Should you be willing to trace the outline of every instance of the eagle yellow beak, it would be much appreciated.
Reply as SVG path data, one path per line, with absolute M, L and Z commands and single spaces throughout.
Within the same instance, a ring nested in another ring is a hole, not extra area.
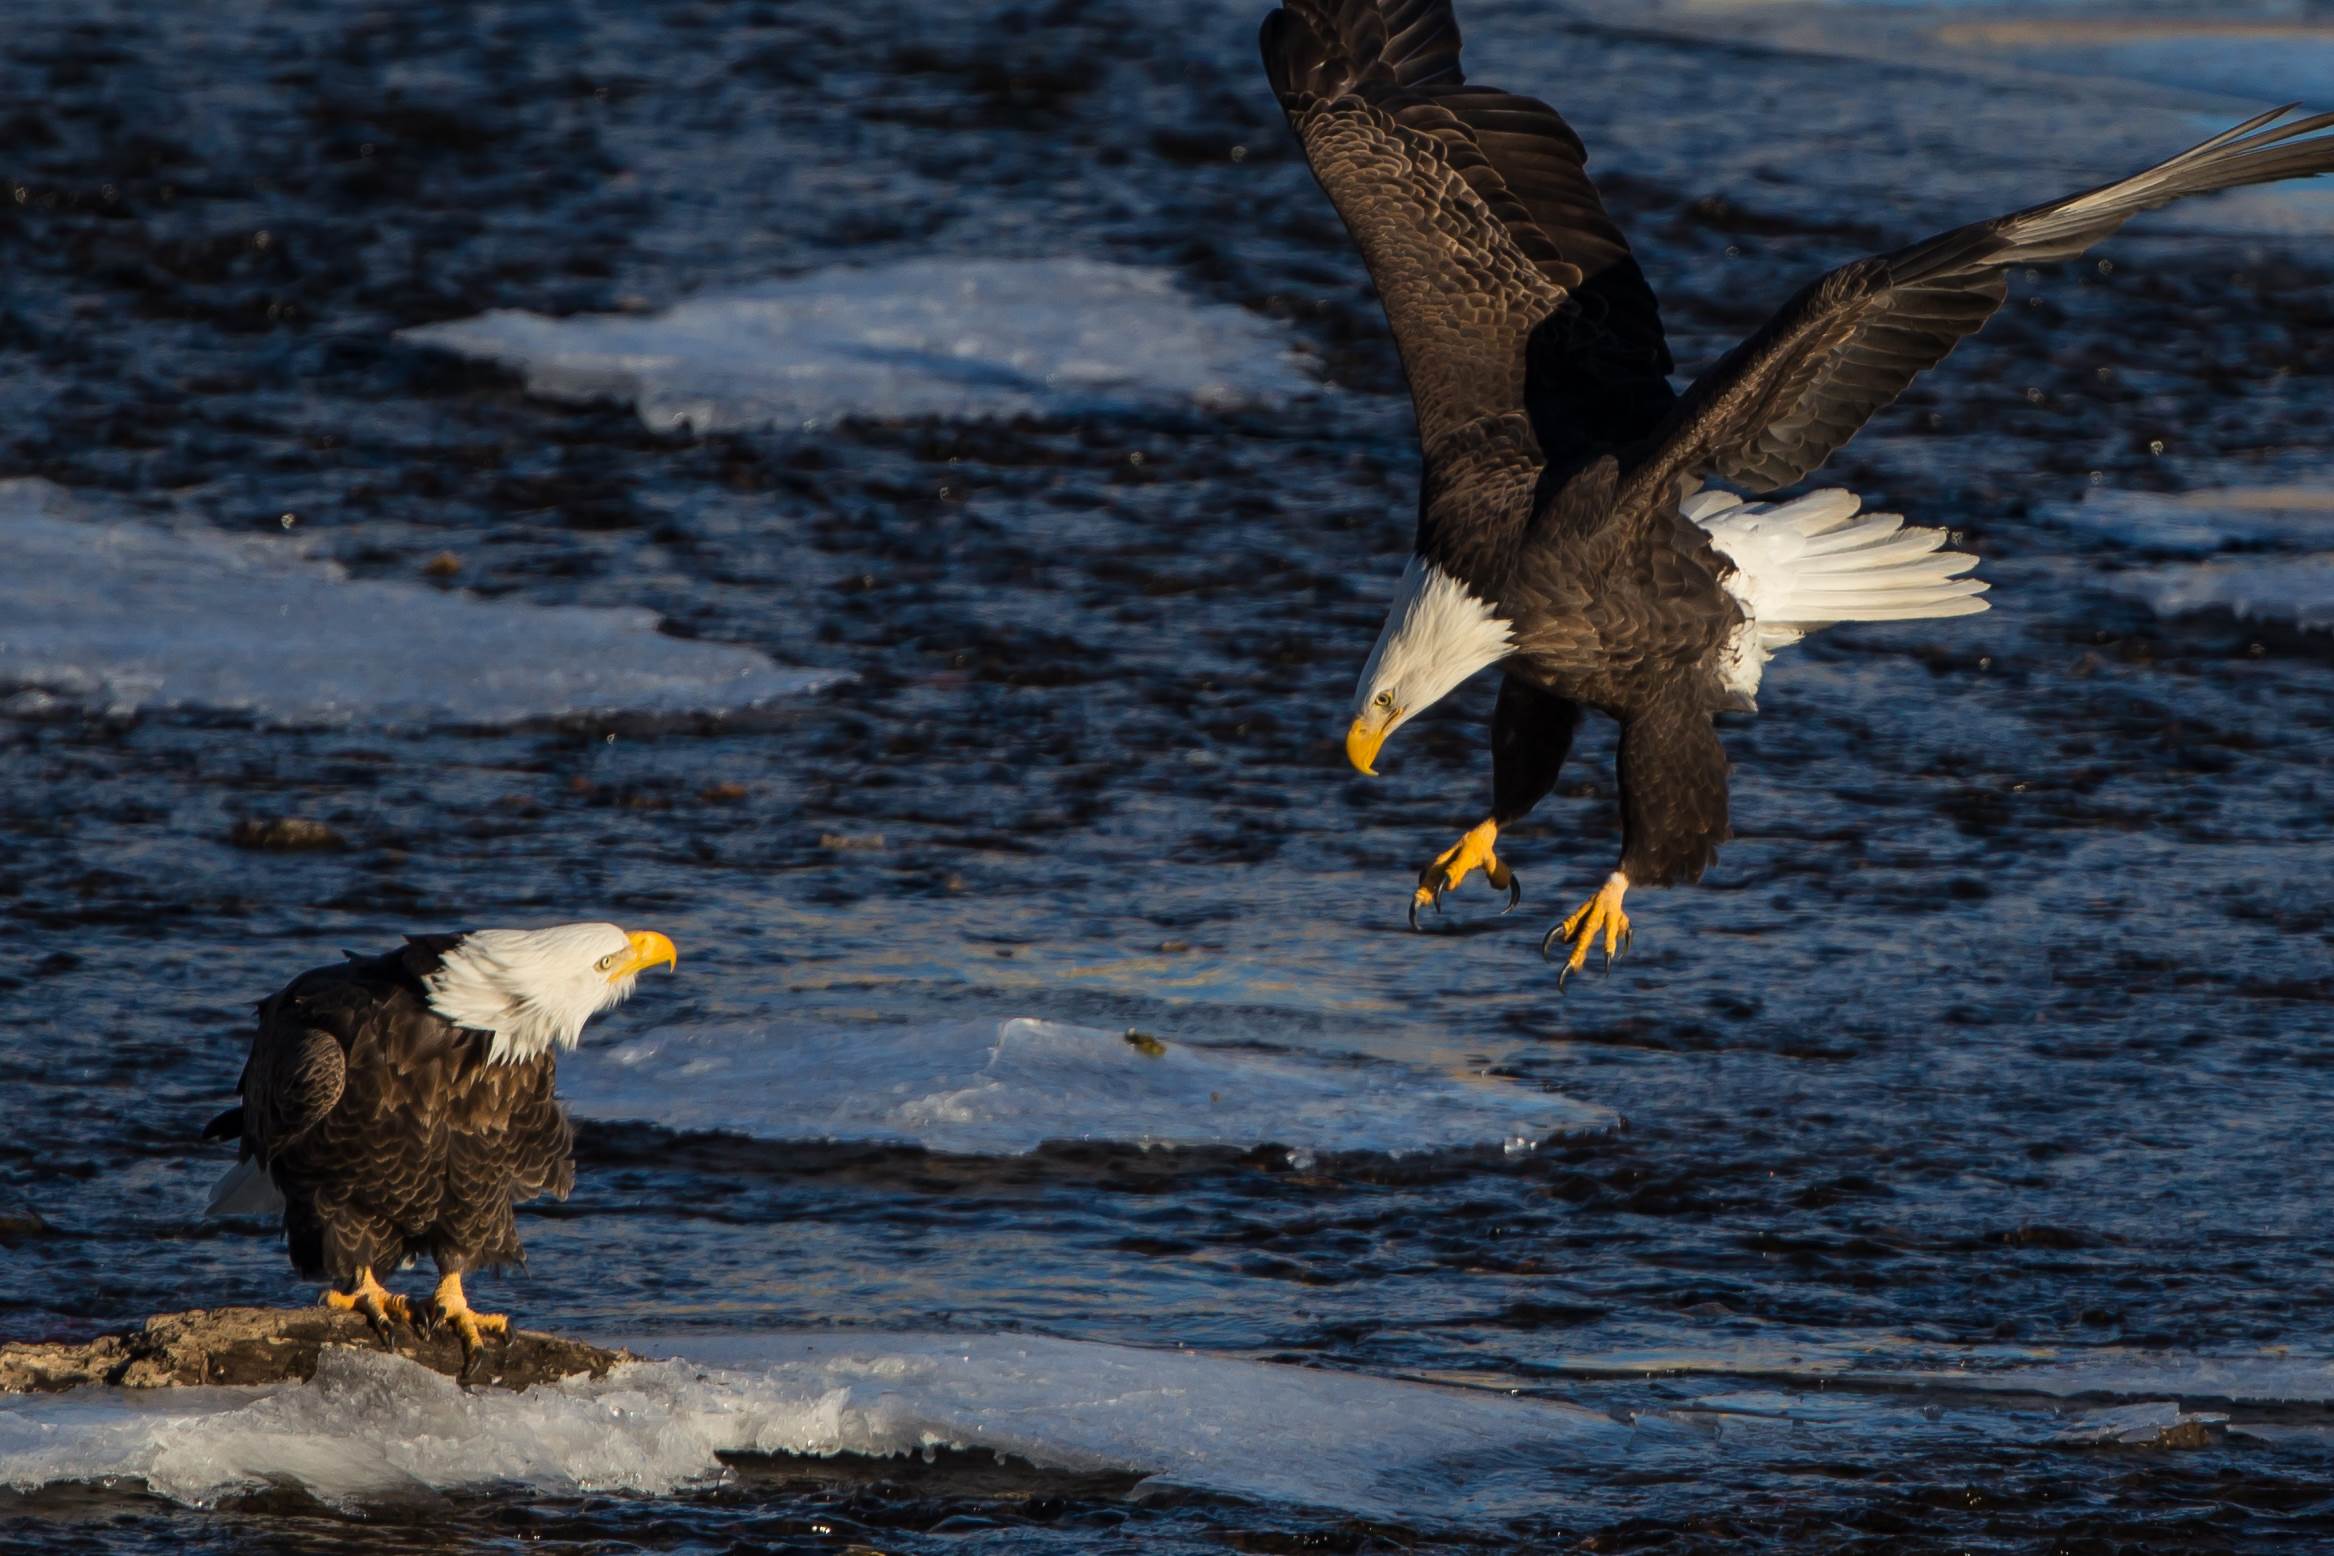
M 652 931 L 642 931 L 629 934 L 630 954 L 616 965 L 607 975 L 610 982 L 637 974 L 660 964 L 677 968 L 677 950 L 673 941 L 663 934 Z
M 1368 713 L 1356 718 L 1349 728 L 1345 743 L 1346 753 L 1354 768 L 1365 775 L 1375 776 L 1374 763 L 1394 721 L 1399 715 L 1397 710 L 1375 720 Z

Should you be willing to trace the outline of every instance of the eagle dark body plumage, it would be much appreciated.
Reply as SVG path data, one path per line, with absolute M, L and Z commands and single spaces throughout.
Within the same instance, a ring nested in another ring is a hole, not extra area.
M 1729 835 L 1725 759 L 1710 718 L 1726 704 L 1713 661 L 1743 616 L 1721 581 L 1729 569 L 1700 528 L 1672 512 L 1635 527 L 1610 524 L 1620 482 L 1618 460 L 1606 455 L 1576 473 L 1538 507 L 1539 542 L 1519 549 L 1508 570 L 1479 581 L 1500 614 L 1518 623 L 1516 651 L 1502 664 L 1505 675 L 1572 709 L 1535 715 L 1562 719 L 1568 736 L 1584 706 L 1620 721 L 1619 774 L 1624 848 L 1618 867 L 1634 884 L 1656 886 L 1699 880 Z M 1554 783 L 1554 767 L 1539 784 L 1498 783 L 1499 742 L 1494 734 L 1495 817 L 1504 823 L 1527 813 Z M 1501 804 L 1500 788 L 1518 791 Z
M 573 1185 L 572 1128 L 555 1094 L 553 1054 L 490 1063 L 490 1035 L 458 1026 L 431 1009 L 424 982 L 459 936 L 413 938 L 400 951 L 309 971 L 261 1004 L 253 1046 L 239 1085 L 243 1105 L 218 1122 L 238 1125 L 243 1156 L 261 1163 L 285 1200 L 285 1227 L 292 1260 L 302 1275 L 346 1281 L 359 1269 L 392 1270 L 411 1258 L 430 1257 L 443 1273 L 486 1270 L 522 1261 L 512 1204 L 545 1193 L 564 1198 Z
M 1260 35 L 1267 75 L 1316 178 L 1339 212 L 1382 299 L 1412 395 L 1424 468 L 1413 556 L 1358 693 L 1346 752 L 1366 772 L 1394 727 L 1494 662 L 1505 676 L 1492 724 L 1493 812 L 1422 874 L 1412 913 L 1475 868 L 1516 895 L 1489 842 L 1551 789 L 1584 707 L 1618 719 L 1623 855 L 1609 886 L 1614 924 L 1622 889 L 1699 879 L 1728 833 L 1726 763 L 1711 720 L 1718 711 L 1749 709 L 1768 653 L 1832 622 L 1953 616 L 1984 609 L 1971 557 L 1943 549 L 1948 534 L 1858 512 L 1848 492 L 1763 504 L 1703 489 L 1715 480 L 1761 495 L 1802 480 L 2003 303 L 2010 268 L 2077 256 L 2139 212 L 2185 195 L 2334 170 L 2334 116 L 2263 115 L 2128 179 L 1943 234 L 1821 276 L 1679 395 L 1653 291 L 1588 177 L 1580 137 L 1545 103 L 1466 82 L 1451 0 L 1284 0 Z

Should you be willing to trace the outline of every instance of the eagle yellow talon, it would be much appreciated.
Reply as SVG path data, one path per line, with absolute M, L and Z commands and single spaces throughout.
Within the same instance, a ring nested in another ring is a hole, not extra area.
M 507 1339 L 509 1324 L 507 1315 L 479 1312 L 469 1307 L 462 1289 L 460 1274 L 451 1272 L 442 1278 L 430 1302 L 430 1313 L 433 1324 L 452 1327 L 460 1339 L 466 1359 L 474 1357 L 482 1347 L 485 1334 Z
M 1601 932 L 1606 966 L 1625 949 L 1631 937 L 1630 923 L 1621 906 L 1628 884 L 1626 876 L 1615 870 L 1594 897 L 1548 933 L 1541 949 L 1546 957 L 1559 940 L 1570 942 L 1570 953 L 1559 981 L 1582 968 Z
M 323 1295 L 323 1304 L 336 1311 L 353 1311 L 361 1313 L 377 1328 L 384 1328 L 392 1321 L 411 1324 L 412 1311 L 407 1299 L 384 1288 L 377 1281 L 370 1267 L 366 1266 L 359 1269 L 354 1287 L 349 1293 L 329 1288 Z
M 1521 900 L 1520 884 L 1512 873 L 1498 858 L 1494 850 L 1499 828 L 1495 820 L 1487 819 L 1461 836 L 1459 841 L 1441 853 L 1422 870 L 1410 906 L 1410 924 L 1418 930 L 1420 909 L 1431 906 L 1439 910 L 1441 895 L 1461 885 L 1468 874 L 1480 869 L 1493 889 L 1507 891 L 1510 899 L 1504 912 L 1513 910 Z

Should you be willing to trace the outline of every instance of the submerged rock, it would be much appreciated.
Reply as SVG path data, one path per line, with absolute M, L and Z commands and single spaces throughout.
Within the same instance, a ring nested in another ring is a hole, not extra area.
M 267 852 L 297 852 L 344 851 L 350 846 L 346 838 L 327 824 L 310 819 L 291 817 L 247 818 L 236 822 L 229 833 L 229 842 L 236 847 Z
M 513 1330 L 504 1342 L 485 1346 L 465 1375 L 461 1344 L 451 1331 L 396 1325 L 385 1333 L 376 1331 L 362 1316 L 319 1307 L 292 1309 L 230 1307 L 157 1315 L 135 1330 L 107 1334 L 85 1342 L 0 1344 L 0 1393 L 50 1392 L 97 1384 L 144 1388 L 202 1385 L 257 1385 L 306 1381 L 315 1374 L 320 1352 L 337 1345 L 390 1351 L 440 1373 L 472 1383 L 519 1389 L 576 1375 L 602 1377 L 631 1354 L 537 1332 Z

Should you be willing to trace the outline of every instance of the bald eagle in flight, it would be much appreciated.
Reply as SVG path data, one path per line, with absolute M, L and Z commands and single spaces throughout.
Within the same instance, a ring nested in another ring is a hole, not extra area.
M 555 1053 L 574 1048 L 589 1017 L 629 997 L 642 970 L 678 962 L 673 941 L 653 930 L 630 933 L 606 923 L 578 923 L 537 930 L 491 930 L 409 938 L 401 950 L 309 971 L 260 1004 L 256 1031 L 239 1086 L 242 1102 L 210 1122 L 205 1138 L 240 1138 L 241 1160 L 217 1184 L 208 1210 L 214 1214 L 282 1212 L 292 1263 L 303 1277 L 331 1279 L 327 1305 L 362 1312 L 377 1325 L 413 1319 L 412 1307 L 378 1278 L 425 1254 L 442 1274 L 425 1316 L 453 1328 L 473 1355 L 484 1333 L 507 1333 L 506 1316 L 474 1311 L 465 1300 L 461 1276 L 521 1260 L 512 1205 L 545 1192 L 564 1198 L 573 1185 L 572 1130 L 554 1091 Z
M 1551 789 L 1585 707 L 1617 719 L 1622 854 L 1595 896 L 1549 931 L 1542 952 L 1569 940 L 1566 972 L 1580 968 L 1600 935 L 1608 965 L 1629 935 L 1625 890 L 1698 881 L 1728 835 L 1727 764 L 1712 723 L 1715 711 L 1750 709 L 1769 652 L 1829 623 L 1950 616 L 1984 610 L 1972 557 L 1945 550 L 1946 533 L 1867 513 L 1844 491 L 1762 503 L 1704 486 L 1719 480 L 1759 497 L 1799 482 L 2002 305 L 2010 268 L 2076 257 L 2140 212 L 2181 197 L 2334 169 L 2334 115 L 2264 114 L 2128 179 L 1930 238 L 1822 275 L 1678 395 L 1653 292 L 1586 174 L 1583 144 L 1556 112 L 1537 100 L 1466 82 L 1449 0 L 1289 0 L 1265 20 L 1261 41 L 1268 76 L 1313 172 L 1341 215 L 1381 296 L 1411 390 L 1424 464 L 1414 551 L 1357 685 L 1345 751 L 1368 774 L 1391 733 L 1486 666 L 1504 672 L 1491 726 L 1492 811 L 1421 871 L 1410 920 L 1477 869 L 1516 906 L 1521 892 L 1494 842 Z

